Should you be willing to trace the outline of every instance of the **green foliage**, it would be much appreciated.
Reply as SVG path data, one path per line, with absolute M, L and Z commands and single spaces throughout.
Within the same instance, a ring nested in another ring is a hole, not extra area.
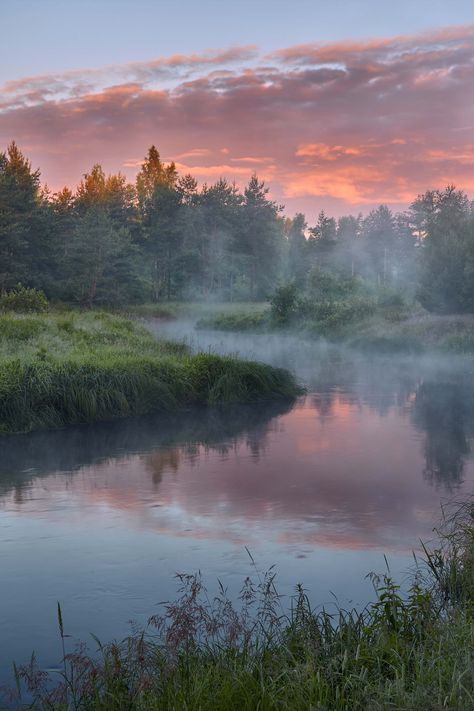
M 66 188 L 52 195 L 40 186 L 40 175 L 13 142 L 0 157 L 0 292 L 12 289 L 16 283 L 43 290 L 48 299 L 87 306 L 100 305 L 114 307 L 151 301 L 188 299 L 257 300 L 268 299 L 281 279 L 294 282 L 300 291 L 311 291 L 319 300 L 346 301 L 361 290 L 351 288 L 351 282 L 364 280 L 373 288 L 389 288 L 419 299 L 424 307 L 433 312 L 474 313 L 474 212 L 465 194 L 451 186 L 441 191 L 429 191 L 415 200 L 409 213 L 395 214 L 384 204 L 365 216 L 345 215 L 337 221 L 321 211 L 314 226 L 308 226 L 303 213 L 284 219 L 279 215 L 283 208 L 270 199 L 268 187 L 253 174 L 243 190 L 221 177 L 215 184 L 199 186 L 191 175 L 178 176 L 175 164 L 164 164 L 156 147 L 151 146 L 133 185 L 128 184 L 123 174 L 107 175 L 98 163 L 84 175 L 75 193 Z M 402 308 L 387 310 L 387 320 L 401 318 Z M 294 321 L 290 311 L 283 321 Z
M 274 324 L 291 324 L 320 335 L 325 335 L 334 333 L 347 324 L 355 323 L 373 314 L 376 306 L 375 300 L 364 292 L 363 284 L 359 280 L 338 276 L 318 269 L 314 269 L 309 272 L 307 279 L 307 288 L 301 293 L 293 283 L 278 288 L 274 293 L 271 300 L 271 313 Z
M 261 364 L 207 354 L 190 355 L 184 345 L 155 340 L 145 329 L 126 319 L 104 313 L 74 313 L 24 318 L 0 315 L 0 432 L 24 432 L 42 428 L 57 428 L 69 423 L 88 422 L 176 409 L 193 404 L 214 404 L 233 401 L 252 402 L 260 399 L 293 397 L 300 391 L 289 373 Z
M 134 252 L 128 231 L 123 227 L 117 228 L 107 212 L 101 207 L 94 206 L 87 209 L 77 222 L 65 262 L 67 278 L 67 286 L 70 299 L 90 308 L 96 304 L 119 304 L 125 302 L 131 290 L 127 288 L 134 262 Z M 125 274 L 121 274 L 123 260 L 127 263 Z
M 303 302 L 301 307 L 302 311 L 306 316 L 310 330 L 317 334 L 324 335 L 333 335 L 344 326 L 355 324 L 373 315 L 376 309 L 376 305 L 373 299 L 362 296 L 355 296 L 350 299 L 342 301 L 321 301 L 315 302 L 311 300 Z
M 404 320 L 409 314 L 410 310 L 409 305 L 404 297 L 400 292 L 387 288 L 380 291 L 377 295 L 377 305 L 381 312 L 384 319 L 390 322 L 399 322 Z
M 378 298 L 378 304 L 383 307 L 388 308 L 404 308 L 406 305 L 405 299 L 404 299 L 402 294 L 396 291 L 390 290 L 385 289 L 379 293 Z
M 351 277 L 343 276 L 316 268 L 310 271 L 307 278 L 307 291 L 314 300 L 323 299 L 321 300 L 337 301 L 345 299 L 357 294 L 367 288 L 362 280 Z
M 270 300 L 272 321 L 277 324 L 287 324 L 297 312 L 298 304 L 298 291 L 296 285 L 293 283 L 288 283 L 277 288 L 272 295 Z
M 48 301 L 43 291 L 34 288 L 24 287 L 19 283 L 15 289 L 0 294 L 0 311 L 11 311 L 21 313 L 40 313 L 48 310 Z
M 33 171 L 30 163 L 23 155 L 16 144 L 12 142 L 8 147 L 6 153 L 0 153 L 0 292 L 10 289 L 19 282 L 34 286 L 47 277 L 49 266 L 44 260 L 48 253 L 44 243 L 47 235 L 44 206 L 41 197 L 39 171 Z
M 453 186 L 449 186 L 443 191 L 430 191 L 418 197 L 411 207 L 414 221 L 423 238 L 423 244 L 421 248 L 421 275 L 418 293 L 419 300 L 428 310 L 441 313 L 457 313 L 472 312 L 474 308 L 474 281 L 472 277 L 474 273 L 474 216 L 467 196 Z
M 288 250 L 288 273 L 289 279 L 294 281 L 300 288 L 304 282 L 309 266 L 307 256 L 307 244 L 305 236 L 305 231 L 307 227 L 305 216 L 301 213 L 297 213 L 292 220 L 287 220 Z

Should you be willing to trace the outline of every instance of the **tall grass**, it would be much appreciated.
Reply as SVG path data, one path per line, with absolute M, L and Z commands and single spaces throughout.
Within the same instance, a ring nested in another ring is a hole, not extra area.
M 443 709 L 466 711 L 474 707 L 474 504 L 468 503 L 441 534 L 440 543 L 433 549 L 425 548 L 426 560 L 414 575 L 408 594 L 404 596 L 389 575 L 372 577 L 377 596 L 363 611 L 341 610 L 334 614 L 313 610 L 305 590 L 299 585 L 289 606 L 278 594 L 273 571 L 245 579 L 237 604 L 231 601 L 222 585 L 217 595 L 211 598 L 199 575 L 179 575 L 179 599 L 166 605 L 162 614 L 151 617 L 146 630 L 138 631 L 123 641 L 103 645 L 95 638 L 96 653 L 91 655 L 83 648 L 66 655 L 66 665 L 53 686 L 51 676 L 40 672 L 35 662 L 16 670 L 18 708 L 22 708 L 19 693 L 28 694 L 33 708 L 57 711 L 67 708 L 88 711 L 140 710 L 277 710 L 362 711 L 386 709 L 436 711 Z M 61 620 L 61 641 L 64 636 Z
M 206 354 L 190 355 L 185 345 L 163 341 L 158 341 L 139 325 L 127 319 L 104 313 L 62 313 L 23 317 L 12 315 L 0 315 L 0 432 L 23 432 L 44 428 L 55 428 L 70 423 L 88 422 L 176 409 L 194 404 L 229 402 L 233 401 L 246 402 L 275 397 L 292 397 L 299 391 L 290 373 L 263 364 Z

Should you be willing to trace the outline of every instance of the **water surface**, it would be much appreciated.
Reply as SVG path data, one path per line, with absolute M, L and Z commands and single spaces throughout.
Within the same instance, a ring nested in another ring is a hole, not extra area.
M 246 547 L 262 570 L 275 563 L 281 591 L 289 596 L 297 582 L 303 582 L 316 605 L 331 605 L 335 595 L 343 606 L 362 605 L 372 596 L 366 573 L 385 570 L 385 554 L 393 574 L 403 579 L 421 539 L 429 539 L 439 515 L 440 501 L 464 497 L 473 491 L 474 469 L 471 446 L 474 429 L 474 391 L 472 365 L 451 360 L 362 356 L 283 337 L 194 333 L 187 323 L 156 324 L 151 327 L 170 337 L 186 338 L 193 347 L 236 353 L 292 368 L 309 391 L 296 402 L 224 407 L 5 438 L 0 440 L 0 619 L 2 634 L 0 677 L 5 678 L 12 659 L 25 662 L 34 648 L 43 667 L 56 666 L 61 654 L 56 632 L 56 601 L 61 600 L 67 633 L 85 640 L 91 630 L 105 640 L 128 633 L 128 620 L 143 623 L 161 601 L 175 596 L 174 572 L 202 571 L 211 589 L 218 577 L 234 593 L 253 568 Z

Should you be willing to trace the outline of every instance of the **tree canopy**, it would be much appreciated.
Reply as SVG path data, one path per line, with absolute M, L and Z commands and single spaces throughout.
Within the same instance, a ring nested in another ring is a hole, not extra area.
M 0 156 L 0 292 L 21 284 L 42 288 L 49 297 L 89 305 L 165 299 L 214 298 L 235 300 L 269 298 L 279 284 L 292 283 L 301 286 L 326 283 L 323 273 L 344 279 L 360 278 L 379 287 L 397 288 L 417 296 L 426 308 L 436 311 L 474 312 L 474 208 L 464 192 L 452 186 L 419 195 L 406 212 L 394 213 L 384 204 L 365 215 L 345 215 L 336 219 L 320 211 L 315 225 L 309 225 L 304 214 L 283 218 L 282 208 L 271 199 L 268 186 L 254 174 L 242 190 L 222 177 L 213 184 L 200 185 L 192 175 L 180 176 L 174 163 L 164 163 L 155 145 L 150 147 L 132 185 L 121 173 L 107 175 L 99 163 L 84 174 L 75 192 L 67 187 L 53 194 L 41 186 L 40 175 L 13 141 Z

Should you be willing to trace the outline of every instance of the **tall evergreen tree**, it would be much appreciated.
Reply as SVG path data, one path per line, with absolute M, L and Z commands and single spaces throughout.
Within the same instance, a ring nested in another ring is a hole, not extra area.
M 474 285 L 472 281 L 473 265 L 472 259 L 474 248 L 473 212 L 472 207 L 465 193 L 450 185 L 443 190 L 430 191 L 418 197 L 411 205 L 411 218 L 422 245 L 419 297 L 423 305 L 430 310 L 444 312 L 460 312 L 472 310 L 474 298 Z
M 380 205 L 376 210 L 372 210 L 363 221 L 361 235 L 365 249 L 366 258 L 365 267 L 365 275 L 374 279 L 378 285 L 386 286 L 391 283 L 393 275 L 393 260 L 396 238 L 394 214 L 386 205 Z
M 36 286 L 42 286 L 44 275 L 38 267 L 48 256 L 45 241 L 45 215 L 40 198 L 40 170 L 33 171 L 29 160 L 25 158 L 15 142 L 11 142 L 5 153 L 0 153 L 0 291 L 10 288 L 20 281 Z
M 164 295 L 168 300 L 179 292 L 181 271 L 179 267 L 182 259 L 183 231 L 182 194 L 177 183 L 178 176 L 174 163 L 166 165 L 162 162 L 158 150 L 152 145 L 136 179 L 136 187 L 145 241 L 145 249 L 151 261 L 152 297 L 155 301 Z
M 280 259 L 282 251 L 284 236 L 284 221 L 278 216 L 282 208 L 268 198 L 269 188 L 254 174 L 245 189 L 241 223 L 242 229 L 240 236 L 240 242 L 243 253 L 248 256 L 248 274 L 250 285 L 250 298 L 265 298 L 274 289 L 280 268 Z
M 288 231 L 288 240 L 289 244 L 288 255 L 288 276 L 297 285 L 301 287 L 304 283 L 305 278 L 309 268 L 308 257 L 308 247 L 305 235 L 305 231 L 307 227 L 305 216 L 301 213 L 297 213 L 291 222 Z

